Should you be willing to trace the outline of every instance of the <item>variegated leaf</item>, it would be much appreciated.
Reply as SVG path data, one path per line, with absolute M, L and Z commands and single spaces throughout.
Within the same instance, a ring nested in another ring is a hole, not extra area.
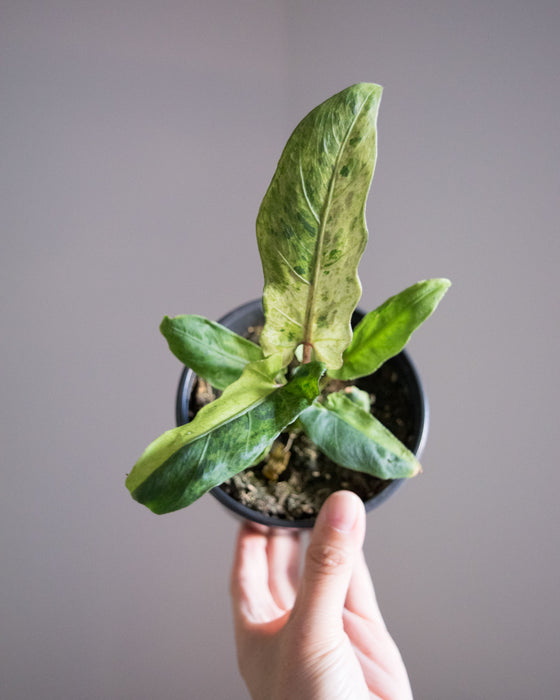
M 304 347 L 304 360 L 314 357 L 333 369 L 341 366 L 343 352 L 351 340 L 350 318 L 362 292 L 356 269 L 367 241 L 365 205 L 376 159 L 376 123 L 382 88 L 378 85 L 362 83 L 350 87 L 327 100 L 305 117 L 292 134 L 282 154 L 275 174 L 262 203 L 257 220 L 257 236 L 265 277 L 263 300 L 266 318 L 261 344 L 266 355 L 282 351 L 287 362 L 301 343 Z

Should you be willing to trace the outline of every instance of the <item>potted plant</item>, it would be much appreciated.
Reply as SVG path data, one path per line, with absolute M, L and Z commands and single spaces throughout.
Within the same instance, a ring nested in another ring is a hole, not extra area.
M 275 491 L 276 506 L 284 497 L 286 473 L 308 472 L 322 478 L 323 500 L 329 493 L 323 482 L 346 484 L 335 476 L 353 474 L 379 488 L 366 506 L 384 499 L 397 483 L 422 471 L 416 455 L 423 443 L 422 393 L 417 376 L 403 349 L 413 331 L 432 313 L 451 283 L 439 278 L 416 283 L 367 314 L 355 311 L 362 291 L 356 269 L 367 242 L 365 204 L 376 160 L 376 122 L 382 87 L 360 82 L 324 101 L 303 119 L 289 138 L 257 216 L 257 238 L 265 279 L 262 301 L 242 308 L 217 323 L 194 314 L 163 319 L 160 328 L 174 354 L 185 364 L 178 400 L 178 422 L 190 421 L 166 432 L 149 445 L 128 476 L 125 484 L 133 497 L 159 515 L 185 507 L 210 490 L 229 506 L 239 498 L 239 491 L 257 488 L 250 478 L 268 481 Z M 406 445 L 374 415 L 380 411 L 378 392 L 417 400 L 414 434 Z M 312 504 L 294 520 L 281 511 L 260 514 L 243 502 L 237 509 L 244 516 L 273 525 L 311 525 L 319 503 Z

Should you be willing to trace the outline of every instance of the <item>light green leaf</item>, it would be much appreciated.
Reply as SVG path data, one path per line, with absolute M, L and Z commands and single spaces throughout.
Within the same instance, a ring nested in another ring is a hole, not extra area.
M 263 355 L 259 346 L 235 333 L 224 326 L 197 315 L 182 315 L 172 318 L 165 316 L 160 326 L 160 330 L 168 342 L 170 349 L 178 359 L 217 389 L 222 390 L 238 379 L 247 364 L 262 359 Z
M 314 362 L 298 368 L 289 383 L 279 388 L 269 379 L 281 365 L 281 355 L 248 365 L 240 380 L 226 389 L 220 398 L 203 409 L 192 422 L 164 434 L 148 447 L 128 477 L 126 484 L 133 497 L 158 514 L 170 512 L 187 506 L 212 488 L 251 465 L 279 434 L 288 425 L 317 397 L 319 391 L 318 382 L 324 371 L 324 365 Z M 263 375 L 263 366 L 271 359 L 276 363 L 276 367 L 267 367 Z M 257 381 L 260 373 L 262 381 Z
M 371 398 L 369 393 L 365 391 L 360 389 L 356 386 L 350 386 L 344 390 L 344 393 L 348 398 L 365 411 L 369 413 L 371 408 Z
M 299 421 L 306 433 L 322 452 L 339 465 L 385 479 L 407 478 L 415 475 L 422 469 L 415 456 L 388 430 L 373 416 L 365 411 L 341 392 L 330 394 L 325 404 L 315 403 L 300 415 Z
M 419 282 L 390 298 L 379 307 L 365 316 L 355 328 L 352 341 L 343 354 L 343 365 L 339 370 L 329 371 L 330 376 L 343 380 L 351 380 L 371 374 L 389 359 L 399 353 L 406 345 L 411 335 L 433 312 L 451 284 L 448 279 L 432 279 Z
M 350 318 L 362 292 L 356 269 L 367 241 L 365 203 L 374 169 L 376 153 L 376 121 L 382 90 L 379 85 L 360 83 L 336 94 L 308 114 L 293 132 L 282 154 L 275 174 L 262 203 L 257 220 L 257 236 L 265 280 L 263 299 L 266 322 L 260 341 L 265 355 L 283 351 L 287 363 L 300 343 L 314 351 L 313 356 L 331 368 L 341 367 L 343 351 L 351 340 Z

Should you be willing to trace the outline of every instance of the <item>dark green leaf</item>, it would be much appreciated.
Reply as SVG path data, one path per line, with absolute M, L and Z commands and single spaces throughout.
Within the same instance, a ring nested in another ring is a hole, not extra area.
M 335 462 L 345 467 L 370 474 L 382 479 L 408 478 L 417 474 L 422 469 L 415 456 L 389 431 L 373 416 L 362 409 L 348 397 L 339 392 L 329 395 L 324 405 L 316 402 L 299 416 L 299 423 L 303 426 L 306 433 L 322 452 Z
M 419 282 L 390 298 L 379 307 L 365 316 L 355 328 L 352 341 L 343 354 L 343 366 L 338 370 L 329 371 L 330 376 L 343 380 L 351 380 L 371 374 L 386 361 L 401 351 L 405 346 L 411 335 L 433 312 L 451 284 L 448 279 L 432 279 Z
M 238 379 L 247 363 L 258 361 L 263 357 L 260 347 L 219 324 L 197 315 L 183 315 L 172 318 L 165 316 L 160 326 L 160 330 L 168 342 L 170 349 L 178 359 L 217 389 L 222 390 Z
M 239 380 L 228 387 L 218 399 L 205 406 L 197 414 L 195 420 L 164 433 L 149 445 L 127 478 L 127 486 L 132 492 L 156 469 L 181 447 L 207 433 L 241 413 L 260 401 L 277 388 L 274 376 L 281 364 L 282 356 L 278 354 L 248 365 Z
M 280 387 L 271 386 L 265 378 L 260 386 L 253 376 L 248 386 L 253 395 L 249 401 L 243 383 L 253 368 L 249 365 L 239 381 L 227 388 L 221 397 L 201 411 L 193 422 L 164 434 L 149 446 L 127 479 L 127 485 L 133 497 L 158 514 L 170 512 L 187 506 L 212 488 L 251 465 L 280 433 L 288 425 L 317 397 L 319 391 L 318 382 L 324 371 L 324 365 L 314 362 L 298 368 L 289 383 Z
M 342 362 L 342 353 L 351 340 L 350 318 L 362 292 L 356 269 L 367 240 L 365 205 L 376 159 L 376 123 L 382 88 L 377 85 L 363 83 L 352 86 L 328 99 L 305 117 L 292 134 L 282 154 L 275 174 L 262 203 L 257 220 L 257 236 L 265 279 L 263 299 L 266 322 L 260 342 L 266 355 L 282 351 L 287 363 L 301 343 L 329 368 L 339 368 Z

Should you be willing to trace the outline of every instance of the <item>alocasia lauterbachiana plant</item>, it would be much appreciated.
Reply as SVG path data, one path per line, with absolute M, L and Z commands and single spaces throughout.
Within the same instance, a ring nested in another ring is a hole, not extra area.
M 265 281 L 263 299 L 265 322 L 258 345 L 199 315 L 165 317 L 160 328 L 174 354 L 222 394 L 199 411 L 193 421 L 165 433 L 149 445 L 125 481 L 133 497 L 158 514 L 183 508 L 217 485 L 263 458 L 282 431 L 304 431 L 322 452 L 338 464 L 385 479 L 412 477 L 421 469 L 416 457 L 370 413 L 368 396 L 359 390 L 332 392 L 332 379 L 352 381 L 370 374 L 403 349 L 413 331 L 432 313 L 451 283 L 441 278 L 416 283 L 367 314 L 352 332 L 350 320 L 362 292 L 356 268 L 367 242 L 365 205 L 376 159 L 376 125 L 382 87 L 365 83 L 353 85 L 325 101 L 304 118 L 288 140 L 257 217 L 257 237 Z

